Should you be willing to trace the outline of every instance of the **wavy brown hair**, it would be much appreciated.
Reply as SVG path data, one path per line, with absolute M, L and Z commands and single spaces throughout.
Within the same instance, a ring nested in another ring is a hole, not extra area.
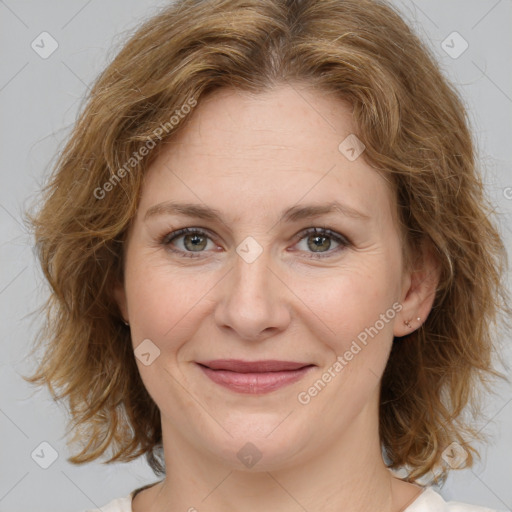
M 48 385 L 55 400 L 66 399 L 72 418 L 70 431 L 82 450 L 68 459 L 79 464 L 109 453 L 108 462 L 130 460 L 145 454 L 156 474 L 164 472 L 159 410 L 145 389 L 136 365 L 130 337 L 112 293 L 115 283 L 123 279 L 123 242 L 138 205 L 145 170 L 165 139 L 154 135 L 192 98 L 199 106 L 205 95 L 224 86 L 257 94 L 280 84 L 306 84 L 318 91 L 332 93 L 351 104 L 357 135 L 367 147 L 362 157 L 393 185 L 408 265 L 424 243 L 438 256 L 441 273 L 433 308 L 421 329 L 395 341 L 381 384 L 380 423 L 381 443 L 391 468 L 407 467 L 409 480 L 415 480 L 440 466 L 442 450 L 454 440 L 467 447 L 469 467 L 478 451 L 468 441 L 479 437 L 469 421 L 461 420 L 466 405 L 478 406 L 478 390 L 495 374 L 495 344 L 501 312 L 508 318 L 507 293 L 502 282 L 507 257 L 477 170 L 476 153 L 463 100 L 439 69 L 427 47 L 388 3 L 375 0 L 180 0 L 164 9 L 138 29 L 95 83 L 42 195 L 42 207 L 26 216 L 35 236 L 38 257 L 52 293 L 42 307 L 47 317 L 35 345 L 44 347 L 44 355 L 29 382 Z M 187 125 L 187 117 L 166 132 L 170 139 Z M 148 144 L 155 147 L 145 158 L 133 159 Z

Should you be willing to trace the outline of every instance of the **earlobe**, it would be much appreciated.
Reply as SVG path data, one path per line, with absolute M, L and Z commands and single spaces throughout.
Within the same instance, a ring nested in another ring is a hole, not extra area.
M 436 294 L 440 276 L 440 265 L 431 248 L 424 247 L 420 261 L 420 266 L 415 270 L 409 270 L 405 277 L 401 305 L 402 303 L 402 309 L 396 319 L 393 332 L 395 337 L 401 337 L 409 334 L 420 327 L 428 316 L 432 308 Z

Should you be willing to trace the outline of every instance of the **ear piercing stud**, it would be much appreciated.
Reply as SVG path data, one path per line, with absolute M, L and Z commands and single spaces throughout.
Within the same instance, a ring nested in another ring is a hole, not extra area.
M 404 321 L 404 323 L 408 328 L 412 328 L 411 323 L 410 325 L 410 321 Z M 421 322 L 421 318 L 419 316 L 417 319 L 418 323 Z

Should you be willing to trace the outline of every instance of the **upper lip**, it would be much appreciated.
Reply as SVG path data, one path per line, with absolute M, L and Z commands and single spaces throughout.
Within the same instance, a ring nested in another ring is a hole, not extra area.
M 197 363 L 214 370 L 226 370 L 241 373 L 259 373 L 296 370 L 307 366 L 311 366 L 311 363 L 296 362 L 292 361 L 270 360 L 248 361 L 232 359 L 217 359 L 219 360 L 202 361 Z

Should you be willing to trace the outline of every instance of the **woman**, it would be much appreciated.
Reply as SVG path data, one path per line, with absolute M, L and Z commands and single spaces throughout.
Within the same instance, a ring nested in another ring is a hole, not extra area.
M 182 0 L 144 24 L 100 76 L 55 170 L 42 209 L 32 218 L 41 264 L 53 290 L 47 306 L 50 319 L 39 341 L 48 341 L 46 355 L 31 382 L 49 385 L 56 398 L 69 400 L 74 437 L 82 450 L 68 460 L 80 464 L 108 454 L 110 461 L 128 461 L 144 454 L 160 480 L 102 507 L 102 511 L 296 511 L 466 511 L 489 510 L 450 502 L 418 482 L 433 475 L 441 481 L 450 468 L 470 467 L 477 453 L 468 440 L 477 433 L 461 417 L 462 409 L 476 400 L 478 387 L 494 371 L 492 326 L 506 308 L 503 243 L 489 216 L 462 102 L 422 44 L 390 6 L 379 1 Z M 402 468 L 408 476 L 399 479 L 391 470 Z

